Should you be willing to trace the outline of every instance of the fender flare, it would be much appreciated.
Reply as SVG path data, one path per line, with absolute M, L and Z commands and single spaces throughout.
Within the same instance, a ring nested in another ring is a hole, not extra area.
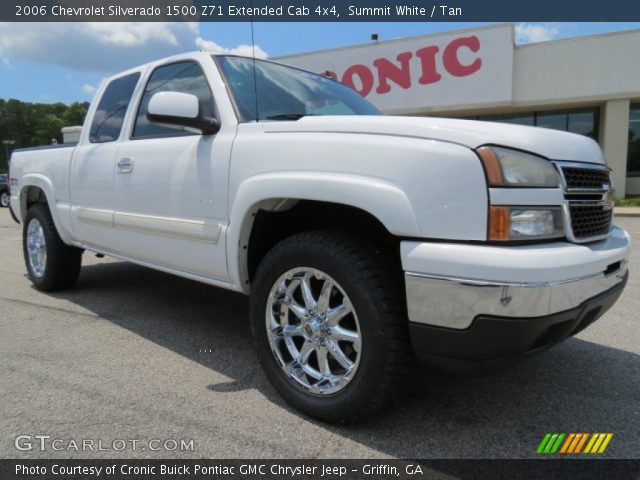
M 395 185 L 380 179 L 355 175 L 333 174 L 322 172 L 278 172 L 257 175 L 247 179 L 240 184 L 231 203 L 232 207 L 227 235 L 227 264 L 231 281 L 247 294 L 250 290 L 247 257 L 247 247 L 255 215 L 261 209 L 278 210 L 280 206 L 291 204 L 285 200 L 308 200 L 347 205 L 363 210 L 378 219 L 392 234 L 400 236 L 420 236 L 420 227 L 410 202 L 405 193 Z
M 57 231 L 63 241 L 70 245 L 71 243 L 71 235 L 62 227 L 62 223 L 59 217 L 59 213 L 54 193 L 53 185 L 50 179 L 44 175 L 35 173 L 31 173 L 23 176 L 20 180 L 19 206 L 20 210 L 17 214 L 19 218 L 23 221 L 27 213 L 27 197 L 26 192 L 28 188 L 33 187 L 39 188 L 44 194 Z

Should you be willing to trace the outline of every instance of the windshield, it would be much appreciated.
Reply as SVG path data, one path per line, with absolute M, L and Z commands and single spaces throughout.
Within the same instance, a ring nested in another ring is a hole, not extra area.
M 215 58 L 223 74 L 241 121 L 268 120 L 294 120 L 309 115 L 380 115 L 379 111 L 372 105 L 350 88 L 329 78 L 294 68 L 270 62 L 235 56 L 216 56 Z

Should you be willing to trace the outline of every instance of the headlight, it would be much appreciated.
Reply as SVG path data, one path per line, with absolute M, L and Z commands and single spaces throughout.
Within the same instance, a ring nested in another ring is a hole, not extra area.
M 528 207 L 514 206 L 510 207 L 500 206 L 491 206 L 489 220 L 489 240 L 531 240 L 564 237 L 562 210 L 558 207 Z
M 485 146 L 478 149 L 477 152 L 483 164 L 490 187 L 543 187 L 554 188 L 560 186 L 560 177 L 553 165 L 547 160 L 535 155 L 507 148 L 490 146 Z

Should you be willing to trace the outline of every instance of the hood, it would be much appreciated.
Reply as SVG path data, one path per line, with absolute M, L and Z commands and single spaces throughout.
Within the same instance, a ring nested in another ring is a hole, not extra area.
M 324 132 L 390 135 L 421 138 L 458 144 L 474 149 L 482 145 L 491 144 L 523 150 L 555 160 L 587 162 L 605 164 L 602 151 L 597 143 L 586 136 L 550 129 L 490 122 L 429 117 L 365 116 L 308 116 L 295 121 L 275 121 L 263 123 L 264 132 Z

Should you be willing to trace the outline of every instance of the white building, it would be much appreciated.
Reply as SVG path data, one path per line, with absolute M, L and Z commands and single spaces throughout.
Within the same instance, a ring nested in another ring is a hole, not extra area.
M 601 144 L 613 173 L 614 186 L 618 197 L 640 194 L 640 30 L 635 30 L 516 46 L 514 28 L 511 23 L 494 26 L 380 42 L 282 57 L 277 60 L 306 69 L 329 74 L 354 88 L 387 114 L 447 116 L 524 124 L 566 130 L 591 136 Z
M 62 128 L 61 131 L 63 135 L 63 143 L 67 144 L 68 143 L 78 143 L 82 129 L 82 126 L 68 126 Z

